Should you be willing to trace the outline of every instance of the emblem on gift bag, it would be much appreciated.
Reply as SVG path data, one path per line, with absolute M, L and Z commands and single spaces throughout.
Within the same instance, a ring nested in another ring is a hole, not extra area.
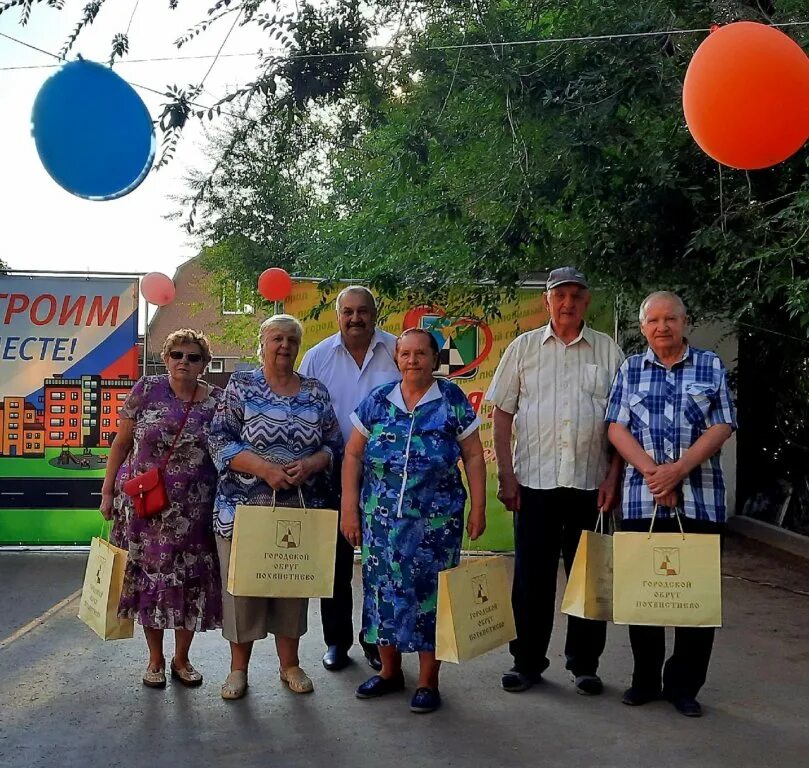
M 653 551 L 654 553 L 654 570 L 657 575 L 675 576 L 680 574 L 680 551 L 679 547 L 666 548 L 660 547 L 655 547 Z
M 301 541 L 301 521 L 279 520 L 276 527 L 276 544 L 279 548 L 286 549 L 291 549 L 300 547 Z
M 478 604 L 483 604 L 489 602 L 487 579 L 485 575 L 472 578 L 472 582 L 474 594 L 474 601 Z

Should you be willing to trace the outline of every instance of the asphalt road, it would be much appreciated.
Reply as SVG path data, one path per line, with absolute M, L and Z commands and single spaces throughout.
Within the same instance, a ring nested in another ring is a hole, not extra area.
M 99 505 L 102 478 L 14 478 L 2 477 L 0 481 L 0 508 L 29 509 L 92 509 Z
M 171 681 L 164 691 L 143 688 L 139 679 L 146 662 L 145 643 L 139 630 L 133 639 L 103 643 L 77 619 L 75 602 L 9 643 L 14 631 L 80 586 L 85 556 L 38 553 L 0 554 L 0 702 L 0 764 L 5 768 L 43 768 L 220 766 L 224 768 L 308 767 L 461 768 L 524 766 L 547 768 L 653 768 L 660 765 L 681 768 L 763 768 L 806 765 L 809 675 L 809 563 L 778 557 L 764 547 L 729 540 L 724 559 L 724 628 L 718 632 L 708 681 L 700 696 L 706 716 L 698 720 L 684 719 L 665 701 L 631 709 L 619 703 L 632 667 L 625 627 L 611 626 L 600 670 L 607 689 L 601 697 L 577 696 L 563 669 L 564 618 L 559 615 L 550 650 L 552 663 L 543 683 L 522 694 L 507 694 L 499 688 L 499 676 L 511 660 L 503 647 L 463 665 L 445 664 L 440 675 L 444 707 L 433 715 L 413 716 L 407 706 L 415 681 L 415 658 L 405 658 L 406 691 L 377 700 L 357 701 L 352 692 L 370 674 L 355 646 L 351 654 L 357 661 L 341 673 L 329 673 L 320 666 L 322 647 L 318 600 L 310 603 L 310 627 L 301 644 L 301 661 L 316 685 L 314 695 L 293 695 L 278 682 L 276 655 L 271 641 L 258 642 L 252 659 L 249 694 L 239 702 L 223 702 L 218 689 L 228 669 L 228 646 L 216 631 L 195 638 L 191 659 L 206 678 L 202 688 L 190 691 Z M 355 597 L 359 597 L 359 569 L 355 570 Z

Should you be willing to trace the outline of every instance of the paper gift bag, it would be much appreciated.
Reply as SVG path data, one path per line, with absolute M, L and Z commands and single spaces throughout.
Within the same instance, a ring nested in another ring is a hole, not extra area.
M 721 627 L 721 597 L 720 536 L 711 534 L 656 533 L 626 532 L 613 535 L 613 621 L 618 624 L 668 626 Z
M 317 597 L 332 597 L 333 592 L 338 514 L 337 510 L 268 506 L 252 506 L 238 505 L 236 509 L 229 564 L 227 590 L 235 596 L 280 597 L 310 598 Z
M 582 618 L 606 621 L 612 620 L 613 585 L 613 541 L 611 536 L 592 531 L 584 530 L 581 535 L 564 594 L 561 607 L 563 613 Z
M 501 557 L 469 558 L 456 567 L 442 571 L 438 574 L 438 586 L 436 636 L 436 659 L 457 663 L 474 658 L 514 639 L 516 635 L 511 599 L 511 587 L 505 558 Z
M 117 547 L 100 537 L 94 537 L 91 543 L 82 592 L 78 617 L 104 640 L 128 639 L 134 636 L 134 620 L 118 618 L 118 607 L 121 595 L 127 551 Z

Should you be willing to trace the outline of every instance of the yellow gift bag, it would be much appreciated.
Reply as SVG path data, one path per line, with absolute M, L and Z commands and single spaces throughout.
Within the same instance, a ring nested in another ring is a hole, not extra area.
M 635 532 L 616 533 L 613 537 L 614 582 L 613 597 L 613 621 L 618 624 L 665 626 L 721 627 L 721 589 L 720 536 L 715 534 L 685 534 L 677 511 L 680 533 L 653 533 L 654 517 L 649 533 Z
M 333 593 L 338 511 L 328 509 L 306 509 L 299 489 L 301 508 L 276 506 L 274 493 L 272 506 L 254 506 L 238 505 L 236 509 L 229 563 L 227 589 L 234 596 L 310 598 L 315 597 L 331 597 Z
M 511 601 L 509 577 L 505 558 L 501 556 L 469 558 L 456 567 L 439 572 L 437 604 L 436 639 L 436 659 L 457 663 L 474 658 L 514 639 L 516 634 Z
M 606 621 L 612 620 L 613 584 L 613 540 L 611 536 L 603 534 L 604 517 L 602 509 L 599 515 L 596 531 L 586 530 L 582 532 L 567 583 L 560 610 L 566 614 L 582 618 Z
M 134 636 L 134 620 L 119 618 L 117 614 L 123 583 L 127 551 L 117 547 L 100 536 L 92 539 L 84 580 L 78 617 L 104 640 L 128 639 Z

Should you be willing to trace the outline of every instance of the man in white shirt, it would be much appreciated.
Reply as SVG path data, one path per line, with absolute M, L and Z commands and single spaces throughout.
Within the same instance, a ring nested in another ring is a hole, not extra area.
M 494 404 L 494 443 L 499 479 L 498 497 L 514 515 L 515 545 L 515 570 L 512 598 L 518 637 L 509 646 L 515 665 L 501 677 L 503 689 L 519 693 L 537 682 L 550 663 L 547 654 L 554 618 L 558 563 L 561 552 L 566 573 L 570 570 L 582 529 L 594 529 L 600 508 L 608 512 L 617 501 L 622 465 L 619 455 L 610 453 L 604 422 L 611 382 L 625 355 L 608 335 L 590 329 L 583 320 L 591 298 L 585 275 L 570 266 L 551 271 L 544 299 L 551 318 L 550 324 L 521 335 L 510 344 L 498 366 L 486 398 Z M 569 616 L 565 649 L 566 664 L 578 692 L 587 695 L 601 694 L 603 686 L 596 672 L 606 638 L 606 623 Z
M 298 370 L 300 374 L 318 379 L 327 387 L 346 444 L 353 430 L 350 415 L 364 398 L 376 387 L 401 379 L 394 357 L 396 337 L 376 327 L 377 310 L 374 296 L 366 287 L 350 285 L 340 292 L 335 303 L 340 331 L 324 340 L 305 353 Z M 351 580 L 353 573 L 354 548 L 338 533 L 333 598 L 321 598 L 321 613 L 326 651 L 323 657 L 323 666 L 332 672 L 342 669 L 349 663 L 348 651 L 354 642 L 352 615 L 353 609 Z M 382 669 L 376 645 L 365 643 L 360 636 L 360 641 L 369 665 L 376 670 Z M 339 467 L 335 467 L 335 477 L 340 478 Z

